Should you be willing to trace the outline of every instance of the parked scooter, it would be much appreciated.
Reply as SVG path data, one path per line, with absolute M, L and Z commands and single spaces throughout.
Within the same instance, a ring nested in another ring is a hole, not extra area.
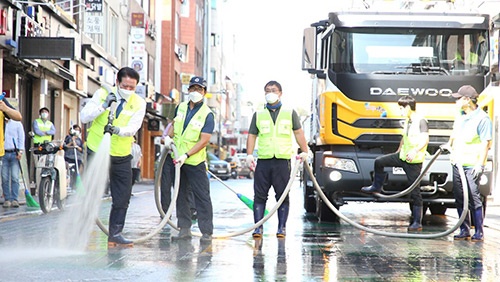
M 39 156 L 36 166 L 36 182 L 38 186 L 38 192 L 40 208 L 44 213 L 48 213 L 51 211 L 54 201 L 59 209 L 63 209 L 65 204 L 65 200 L 67 196 L 67 186 L 66 163 L 64 159 L 64 145 L 62 141 L 52 141 L 43 143 L 38 146 L 31 149 L 34 154 Z

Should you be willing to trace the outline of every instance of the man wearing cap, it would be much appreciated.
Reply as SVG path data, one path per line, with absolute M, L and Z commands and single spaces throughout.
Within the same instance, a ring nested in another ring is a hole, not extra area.
M 461 111 L 461 115 L 455 119 L 452 134 L 448 143 L 442 146 L 446 149 L 451 148 L 451 153 L 450 158 L 453 168 L 453 190 L 459 217 L 463 212 L 463 189 L 468 186 L 470 198 L 469 201 L 469 209 L 473 216 L 475 227 L 475 233 L 471 238 L 470 233 L 470 219 L 468 215 L 460 227 L 460 233 L 454 236 L 454 240 L 462 240 L 483 241 L 483 206 L 479 189 L 479 181 L 484 169 L 492 138 L 492 124 L 490 118 L 483 110 L 478 107 L 477 102 L 479 95 L 473 87 L 469 85 L 465 85 L 460 88 L 457 93 L 453 93 L 452 96 L 457 99 L 456 104 Z M 458 168 L 458 164 L 462 166 L 468 183 L 466 184 L 462 183 Z
M 39 111 L 40 117 L 34 120 L 32 125 L 34 134 L 33 141 L 35 146 L 44 143 L 45 141 L 50 142 L 55 134 L 56 132 L 54 124 L 49 120 L 48 121 L 49 115 L 49 109 L 43 106 Z
M 173 141 L 178 150 L 178 155 L 174 162 L 178 165 L 181 165 L 180 186 L 176 206 L 178 221 L 178 226 L 180 229 L 179 235 L 171 239 L 189 239 L 192 237 L 191 232 L 191 213 L 189 201 L 189 193 L 194 193 L 194 204 L 198 214 L 198 223 L 202 236 L 200 242 L 209 242 L 212 240 L 213 228 L 213 213 L 210 195 L 210 186 L 208 178 L 206 176 L 206 147 L 214 129 L 214 116 L 211 110 L 203 101 L 207 89 L 206 82 L 203 78 L 194 76 L 190 81 L 188 90 L 189 92 L 189 101 L 180 103 L 175 110 L 175 115 L 172 126 L 164 140 L 164 143 L 168 148 Z

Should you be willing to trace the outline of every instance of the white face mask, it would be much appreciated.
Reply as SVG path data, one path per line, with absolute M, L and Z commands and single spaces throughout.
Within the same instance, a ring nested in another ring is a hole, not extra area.
M 189 92 L 189 98 L 193 103 L 197 103 L 201 101 L 203 99 L 203 95 L 201 93 L 197 92 Z
M 278 94 L 271 92 L 267 93 L 266 92 L 265 98 L 267 103 L 269 104 L 273 104 L 277 102 L 279 98 Z
M 47 119 L 48 117 L 48 113 L 44 113 L 46 112 L 42 113 L 41 114 L 41 118 L 43 119 Z
M 119 87 L 118 92 L 123 99 L 127 99 L 136 91 L 131 90 L 128 90 L 120 88 Z

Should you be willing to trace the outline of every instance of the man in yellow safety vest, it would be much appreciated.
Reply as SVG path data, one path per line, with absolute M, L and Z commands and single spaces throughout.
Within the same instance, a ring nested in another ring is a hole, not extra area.
M 171 128 L 164 139 L 165 146 L 169 147 L 172 142 L 171 136 L 173 136 L 173 141 L 178 151 L 179 156 L 174 162 L 181 165 L 180 186 L 176 206 L 178 221 L 178 226 L 180 229 L 179 235 L 171 239 L 183 240 L 192 238 L 191 232 L 192 218 L 189 196 L 192 192 L 194 195 L 194 205 L 196 209 L 198 217 L 198 225 L 202 235 L 199 242 L 208 243 L 212 240 L 213 228 L 213 211 L 210 193 L 210 184 L 206 174 L 206 147 L 209 141 L 215 126 L 214 118 L 214 114 L 204 102 L 204 98 L 207 88 L 206 81 L 201 77 L 194 76 L 190 81 L 188 89 L 189 93 L 189 101 L 180 103 L 175 110 L 175 116 Z
M 39 110 L 40 117 L 34 120 L 32 125 L 34 136 L 33 141 L 36 146 L 45 142 L 50 142 L 55 134 L 56 130 L 54 125 L 49 119 L 49 112 L 50 114 L 49 108 L 43 107 Z
M 459 217 L 463 212 L 463 190 L 468 188 L 470 197 L 469 204 L 469 209 L 474 219 L 475 233 L 471 238 L 470 233 L 470 219 L 468 214 L 460 227 L 460 233 L 454 236 L 454 240 L 462 240 L 483 241 L 483 204 L 479 189 L 479 182 L 484 169 L 492 139 L 492 124 L 489 117 L 477 104 L 479 95 L 471 85 L 464 85 L 455 93 L 451 95 L 457 99 L 456 103 L 462 113 L 454 122 L 453 132 L 448 143 L 444 145 L 444 148 L 451 148 L 451 154 L 450 158 L 453 168 L 453 191 Z M 467 184 L 462 183 L 458 168 L 459 164 L 463 167 L 467 181 Z
M 386 173 L 384 173 L 384 167 L 402 167 L 406 174 L 409 185 L 412 185 L 421 173 L 422 165 L 425 158 L 427 147 L 429 141 L 428 124 L 424 117 L 420 115 L 416 112 L 416 102 L 414 98 L 410 96 L 402 96 L 398 102 L 402 116 L 406 118 L 403 134 L 398 150 L 394 153 L 389 154 L 377 157 L 374 164 L 374 171 L 373 182 L 371 186 L 362 187 L 361 191 L 367 193 L 377 193 L 382 191 L 382 187 L 386 177 Z M 408 226 L 408 231 L 418 231 L 422 230 L 423 203 L 419 185 L 411 191 L 410 196 L 411 200 L 410 204 L 412 211 L 413 222 Z
M 139 74 L 133 68 L 125 67 L 117 71 L 116 87 L 102 87 L 95 92 L 92 98 L 81 111 L 80 115 L 82 123 L 92 122 L 87 135 L 88 155 L 91 159 L 100 146 L 105 133 L 111 133 L 110 161 L 111 161 L 109 173 L 110 187 L 112 199 L 112 205 L 109 218 L 109 224 L 108 247 L 123 246 L 132 246 L 133 242 L 124 238 L 122 232 L 132 191 L 132 169 L 131 162 L 133 158 L 131 154 L 134 136 L 142 125 L 146 109 L 146 102 L 142 97 L 135 93 L 136 87 L 140 80 Z M 114 101 L 118 104 L 115 111 L 115 116 L 111 125 L 107 124 L 111 106 Z
M 276 81 L 270 81 L 264 86 L 265 98 L 267 103 L 265 107 L 254 114 L 249 128 L 249 132 L 247 142 L 247 162 L 252 168 L 255 162 L 253 155 L 256 143 L 258 144 L 258 161 L 255 168 L 254 181 L 254 222 L 256 223 L 263 218 L 269 190 L 272 185 L 274 189 L 276 201 L 280 199 L 289 181 L 291 172 L 291 158 L 293 154 L 293 136 L 299 145 L 301 150 L 300 156 L 303 162 L 307 159 L 308 153 L 307 143 L 304 134 L 298 115 L 295 110 L 283 107 L 281 102 L 282 90 L 281 84 Z M 288 194 L 278 210 L 278 226 L 276 236 L 283 239 L 286 235 L 286 225 L 289 209 L 289 198 Z M 262 225 L 255 229 L 252 235 L 257 239 L 262 237 L 263 229 Z

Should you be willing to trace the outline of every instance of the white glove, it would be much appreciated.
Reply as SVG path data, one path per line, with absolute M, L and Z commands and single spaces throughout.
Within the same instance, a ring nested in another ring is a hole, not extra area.
M 181 155 L 176 161 L 176 164 L 180 164 L 180 166 L 182 166 L 186 160 L 187 159 L 187 155 L 185 154 Z
M 441 145 L 440 144 L 440 148 L 443 152 L 444 154 L 446 151 L 451 152 L 451 147 L 449 142 Z
M 300 158 L 302 162 L 305 162 L 306 161 L 308 157 L 308 153 L 306 152 L 301 152 L 299 155 Z
M 474 179 L 478 178 L 483 172 L 484 168 L 484 166 L 478 165 L 476 165 L 471 171 L 471 173 Z
M 120 128 L 115 126 L 112 127 L 112 132 L 113 134 L 118 135 L 120 131 Z
M 250 155 L 247 155 L 246 159 L 246 163 L 251 166 L 255 161 L 254 156 L 252 154 L 248 154 Z
M 171 146 L 173 142 L 173 140 L 168 135 L 166 136 L 165 136 L 164 140 L 164 144 L 167 149 L 171 149 Z

